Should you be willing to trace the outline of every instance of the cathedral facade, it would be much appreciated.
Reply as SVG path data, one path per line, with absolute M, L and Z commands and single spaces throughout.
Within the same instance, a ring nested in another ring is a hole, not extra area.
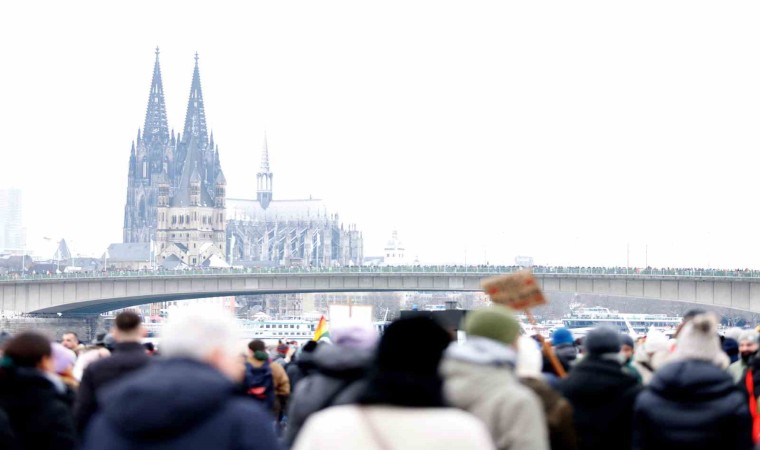
M 168 124 L 159 60 L 159 54 L 157 50 L 144 127 L 138 131 L 137 139 L 132 145 L 129 163 L 127 197 L 124 216 L 123 243 L 128 244 L 139 243 L 148 245 L 156 263 L 172 267 L 225 265 L 226 245 L 226 181 L 221 166 L 218 147 L 214 141 L 213 133 L 208 132 L 200 80 L 197 53 L 183 132 L 175 134 Z
M 230 252 L 229 264 L 247 266 L 300 266 L 304 267 L 361 265 L 363 260 L 363 236 L 355 225 L 343 225 L 338 214 L 329 212 L 323 201 L 311 198 L 305 199 L 279 200 L 272 194 L 273 174 L 270 167 L 268 144 L 265 136 L 260 171 L 256 174 L 257 194 L 255 199 L 227 199 L 228 214 L 227 233 Z

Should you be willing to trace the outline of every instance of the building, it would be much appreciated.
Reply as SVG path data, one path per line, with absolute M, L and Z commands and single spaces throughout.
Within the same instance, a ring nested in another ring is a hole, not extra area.
M 124 244 L 155 244 L 157 263 L 183 264 L 189 266 L 218 266 L 225 261 L 225 211 L 226 181 L 220 163 L 218 146 L 208 129 L 201 87 L 197 52 L 183 132 L 176 135 L 168 126 L 159 59 L 159 52 L 156 48 L 156 56 L 144 127 L 138 132 L 136 141 L 132 145 L 129 161 L 127 200 L 125 205 L 123 239 Z
M 255 199 L 228 199 L 227 204 L 229 220 L 227 224 L 227 234 L 230 253 L 229 264 L 245 266 L 340 266 L 361 265 L 363 257 L 363 237 L 355 225 L 343 225 L 338 214 L 329 212 L 323 201 L 318 199 L 278 200 L 273 194 L 273 174 L 270 167 L 268 145 L 265 135 L 260 170 L 257 174 L 257 194 Z
M 23 227 L 22 191 L 18 189 L 2 189 L 0 192 L 0 252 L 5 252 L 17 254 L 21 254 L 26 250 L 25 231 Z
M 404 265 L 408 263 L 405 252 L 405 248 L 398 236 L 398 232 L 393 230 L 391 239 L 386 244 L 384 251 L 384 265 L 393 266 Z

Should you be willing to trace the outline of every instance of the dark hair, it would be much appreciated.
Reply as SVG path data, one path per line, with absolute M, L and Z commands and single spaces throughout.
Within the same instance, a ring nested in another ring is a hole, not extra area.
M 254 352 L 259 351 L 266 351 L 266 346 L 264 342 L 260 340 L 256 339 L 258 340 L 253 340 L 249 342 L 248 347 L 250 350 Z
M 74 336 L 77 340 L 78 342 L 79 340 L 79 338 L 77 333 L 73 331 L 67 331 L 63 333 L 64 336 L 68 334 L 70 334 Z
M 7 344 L 4 351 L 4 355 L 10 358 L 14 366 L 31 368 L 36 366 L 44 357 L 52 355 L 52 350 L 50 342 L 46 337 L 40 334 L 32 332 L 26 332 L 18 335 L 10 340 Z
M 131 311 L 125 311 L 118 314 L 115 319 L 114 322 L 115 327 L 120 331 L 125 333 L 129 333 L 135 331 L 139 327 L 141 323 L 141 319 L 139 315 Z
M 155 347 L 153 343 L 151 342 L 145 342 L 144 344 L 143 342 L 143 347 L 148 351 L 152 352 L 155 351 Z

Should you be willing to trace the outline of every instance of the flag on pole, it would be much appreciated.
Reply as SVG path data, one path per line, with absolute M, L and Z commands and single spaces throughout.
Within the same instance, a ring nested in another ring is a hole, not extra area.
M 327 323 L 324 315 L 322 315 L 315 330 L 314 336 L 312 340 L 314 341 L 318 341 L 323 338 L 328 337 L 329 339 L 329 332 L 327 328 Z

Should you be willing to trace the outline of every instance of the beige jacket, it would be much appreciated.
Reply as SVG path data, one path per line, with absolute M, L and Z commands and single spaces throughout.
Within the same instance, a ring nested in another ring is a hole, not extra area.
M 519 382 L 510 366 L 503 364 L 510 359 L 514 360 L 514 351 L 494 341 L 480 339 L 470 339 L 464 344 L 453 344 L 447 351 L 441 366 L 441 372 L 444 378 L 444 390 L 447 400 L 453 405 L 470 412 L 484 422 L 499 450 L 549 450 L 549 442 L 547 424 L 540 400 L 532 390 Z

